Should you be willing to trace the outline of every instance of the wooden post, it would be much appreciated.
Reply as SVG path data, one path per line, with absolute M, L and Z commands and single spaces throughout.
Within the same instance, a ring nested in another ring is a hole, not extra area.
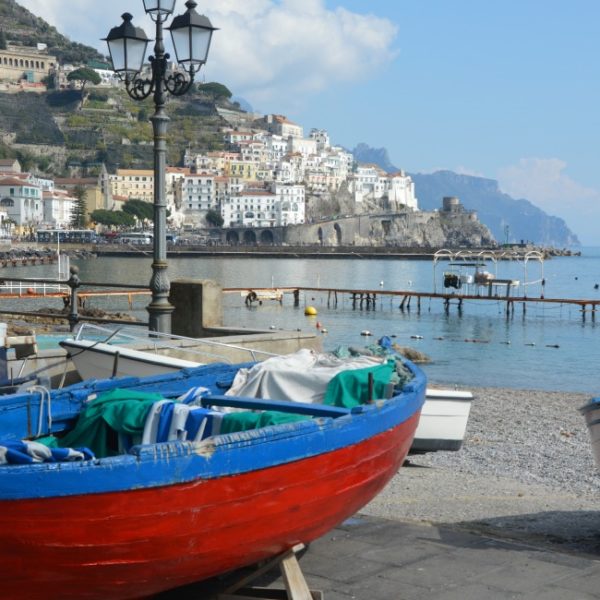
M 272 599 L 295 600 L 323 600 L 323 595 L 321 591 L 310 590 L 299 565 L 296 554 L 304 548 L 304 544 L 299 544 L 287 552 L 272 559 L 249 575 L 241 579 L 217 596 L 217 600 L 268 600 Z M 280 569 L 286 590 L 282 590 L 262 588 L 251 588 L 245 587 L 259 577 L 278 566 Z

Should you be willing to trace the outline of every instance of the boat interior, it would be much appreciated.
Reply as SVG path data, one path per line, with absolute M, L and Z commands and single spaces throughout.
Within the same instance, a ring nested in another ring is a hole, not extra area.
M 203 365 L 169 374 L 140 378 L 134 377 L 86 381 L 52 392 L 38 385 L 20 393 L 0 397 L 0 413 L 4 426 L 0 434 L 0 464 L 48 462 L 112 457 L 129 453 L 137 454 L 143 446 L 172 442 L 199 442 L 212 436 L 293 423 L 310 419 L 334 419 L 360 413 L 366 405 L 400 394 L 406 378 L 406 367 L 395 361 L 383 362 L 377 366 L 338 371 L 322 389 L 322 402 L 307 402 L 297 398 L 268 399 L 230 393 L 237 374 L 246 373 L 262 363 L 218 364 Z M 309 394 L 315 391 L 310 372 L 298 374 L 306 380 Z M 296 384 L 291 392 L 298 391 L 302 385 Z M 398 377 L 397 368 L 402 368 L 402 378 Z

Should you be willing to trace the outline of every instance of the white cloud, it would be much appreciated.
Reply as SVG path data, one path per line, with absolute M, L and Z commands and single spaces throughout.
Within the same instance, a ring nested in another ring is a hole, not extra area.
M 597 243 L 597 224 L 600 220 L 600 191 L 583 185 L 573 179 L 566 173 L 567 163 L 557 158 L 521 158 L 518 164 L 499 169 L 498 178 L 500 189 L 515 198 L 526 198 L 549 214 L 563 218 L 571 229 L 579 236 L 582 243 L 592 244 Z
M 230 87 L 235 94 L 247 98 L 251 104 L 266 111 L 291 112 L 303 104 L 308 96 L 338 84 L 365 81 L 397 55 L 393 47 L 397 32 L 397 26 L 387 19 L 368 14 L 358 14 L 342 8 L 328 9 L 323 0 L 200 0 L 197 11 L 208 15 L 213 25 L 221 29 L 215 34 L 204 76 L 209 80 L 221 81 Z M 154 37 L 151 23 L 143 15 L 142 0 L 73 1 L 69 0 L 20 0 L 21 4 L 48 21 L 72 39 L 92 45 L 106 52 L 99 39 L 105 37 L 111 27 L 119 24 L 121 12 L 128 11 L 134 15 L 134 23 L 144 27 L 149 37 Z M 176 11 L 183 12 L 183 3 L 178 1 Z

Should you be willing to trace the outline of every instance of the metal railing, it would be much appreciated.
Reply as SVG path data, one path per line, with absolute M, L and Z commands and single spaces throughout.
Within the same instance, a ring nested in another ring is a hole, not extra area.
M 108 317 L 81 315 L 79 311 L 79 302 L 78 291 L 83 286 L 88 287 L 112 289 L 143 290 L 149 292 L 149 288 L 142 285 L 88 282 L 82 282 L 79 277 L 79 268 L 72 265 L 69 270 L 70 275 L 68 280 L 37 278 L 5 278 L 0 281 L 0 299 L 3 293 L 10 296 L 29 297 L 37 297 L 62 296 L 65 305 L 68 309 L 68 313 L 48 313 L 28 311 L 8 310 L 0 310 L 0 314 L 24 316 L 32 316 L 66 320 L 69 324 L 70 330 L 74 332 L 76 325 L 82 321 L 101 323 L 123 324 L 147 327 L 148 321 L 132 321 Z
M 117 346 L 121 344 L 131 347 L 131 344 L 144 345 L 143 351 L 158 354 L 162 351 L 169 350 L 181 352 L 199 358 L 198 362 L 202 363 L 206 357 L 217 358 L 224 362 L 231 362 L 231 360 L 218 352 L 220 350 L 235 350 L 243 353 L 247 353 L 252 361 L 258 361 L 258 355 L 268 357 L 279 356 L 279 354 L 221 341 L 211 339 L 186 337 L 169 333 L 149 332 L 145 335 L 138 330 L 134 332 L 128 325 L 115 329 L 111 329 L 89 323 L 81 323 L 73 339 L 77 341 L 93 341 L 97 343 L 111 343 Z M 202 346 L 209 349 L 202 349 L 197 346 Z M 184 342 L 190 342 L 193 346 L 186 344 Z

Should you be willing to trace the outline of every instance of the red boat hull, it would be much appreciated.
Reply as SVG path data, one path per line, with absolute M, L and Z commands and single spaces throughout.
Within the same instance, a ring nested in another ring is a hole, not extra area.
M 284 551 L 301 542 L 307 543 L 319 537 L 361 508 L 380 491 L 400 467 L 408 451 L 419 419 L 417 414 L 397 427 L 360 443 L 304 460 L 244 474 L 165 487 L 126 492 L 34 500 L 7 501 L 0 503 L 0 595 L 4 600 L 23 599 L 118 599 L 141 598 L 251 564 Z

